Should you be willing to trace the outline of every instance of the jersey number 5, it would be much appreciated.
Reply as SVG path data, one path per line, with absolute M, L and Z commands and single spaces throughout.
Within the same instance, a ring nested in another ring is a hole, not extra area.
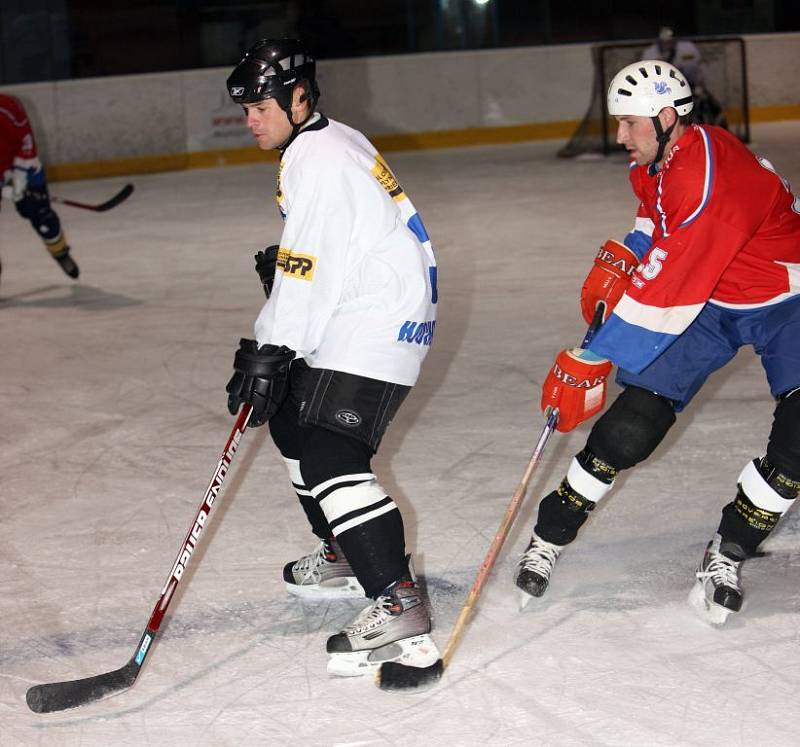
M 655 247 L 650 251 L 647 263 L 640 271 L 641 276 L 648 280 L 654 279 L 660 272 L 663 266 L 663 261 L 667 258 L 668 254 L 665 250 Z

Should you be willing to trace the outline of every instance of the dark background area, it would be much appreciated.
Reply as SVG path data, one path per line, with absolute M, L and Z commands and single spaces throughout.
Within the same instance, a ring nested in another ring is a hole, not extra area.
M 234 64 L 251 43 L 262 37 L 299 36 L 320 59 L 460 49 L 470 49 L 654 38 L 662 25 L 671 25 L 678 36 L 760 33 L 800 30 L 800 2 L 796 0 L 709 0 L 702 2 L 643 3 L 639 0 L 485 0 L 240 0 L 129 0 L 123 4 L 106 0 L 4 0 L 0 6 L 0 84 L 181 70 Z

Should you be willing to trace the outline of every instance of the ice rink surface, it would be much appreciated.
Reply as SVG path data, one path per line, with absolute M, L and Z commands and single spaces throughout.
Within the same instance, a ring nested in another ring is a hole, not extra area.
M 316 605 L 287 597 L 280 568 L 316 545 L 265 428 L 248 432 L 202 545 L 135 687 L 116 697 L 61 714 L 35 715 L 24 702 L 32 684 L 87 676 L 123 666 L 134 650 L 231 428 L 224 391 L 238 339 L 250 331 L 264 297 L 252 266 L 253 252 L 279 239 L 281 227 L 274 201 L 275 164 L 135 177 L 136 192 L 126 203 L 105 214 L 58 208 L 82 272 L 78 284 L 67 279 L 7 203 L 0 214 L 3 272 L 0 288 L 0 440 L 5 465 L 0 496 L 0 743 L 4 747 L 188 745 L 348 745 L 796 745 L 798 740 L 800 515 L 791 510 L 765 546 L 768 556 L 745 563 L 745 609 L 722 630 L 697 620 L 686 602 L 695 567 L 746 462 L 764 453 L 773 407 L 760 365 L 749 348 L 710 381 L 647 464 L 624 476 L 561 559 L 548 594 L 520 613 L 510 575 L 527 540 L 537 499 L 557 484 L 590 426 L 553 437 L 475 616 L 440 684 L 422 693 L 381 692 L 370 678 L 329 679 L 324 642 L 364 605 L 358 600 Z M 443 646 L 540 433 L 539 388 L 556 351 L 582 338 L 578 293 L 596 249 L 605 238 L 624 236 L 636 210 L 623 160 L 557 160 L 554 142 L 389 155 L 389 162 L 423 216 L 440 262 L 439 323 L 420 383 L 399 413 L 372 466 L 404 512 L 409 545 L 431 597 L 439 646 Z M 800 185 L 798 122 L 755 126 L 753 148 Z M 53 184 L 52 193 L 72 199 L 101 202 L 128 179 Z

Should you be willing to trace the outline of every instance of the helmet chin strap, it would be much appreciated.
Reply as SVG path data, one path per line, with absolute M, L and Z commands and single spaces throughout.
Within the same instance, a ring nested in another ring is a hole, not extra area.
M 291 97 L 287 107 L 282 107 L 292 128 L 292 132 L 285 142 L 280 146 L 277 149 L 283 152 L 296 137 L 302 128 L 314 114 L 315 107 L 315 103 L 308 93 L 304 92 L 299 102 L 310 101 L 310 104 L 307 115 L 303 121 L 299 123 L 294 123 L 292 114 Z
M 674 129 L 678 121 L 678 116 L 666 130 L 663 129 L 658 115 L 651 118 L 656 134 L 656 139 L 658 143 L 658 148 L 652 166 L 654 166 L 662 160 L 667 144 Z

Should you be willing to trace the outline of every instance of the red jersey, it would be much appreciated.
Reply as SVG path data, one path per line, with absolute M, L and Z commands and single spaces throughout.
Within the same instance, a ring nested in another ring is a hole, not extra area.
M 26 113 L 21 103 L 16 97 L 0 94 L 0 175 L 15 166 L 23 169 L 36 171 L 41 167 L 32 130 Z
M 706 303 L 744 311 L 778 303 L 800 293 L 800 199 L 793 197 L 788 184 L 765 159 L 759 159 L 724 128 L 693 125 L 679 138 L 659 171 L 654 173 L 646 166 L 631 165 L 630 177 L 633 189 L 640 201 L 634 230 L 625 241 L 643 260 L 632 276 L 630 287 L 589 347 L 592 351 L 638 373 L 663 352 L 688 327 Z

